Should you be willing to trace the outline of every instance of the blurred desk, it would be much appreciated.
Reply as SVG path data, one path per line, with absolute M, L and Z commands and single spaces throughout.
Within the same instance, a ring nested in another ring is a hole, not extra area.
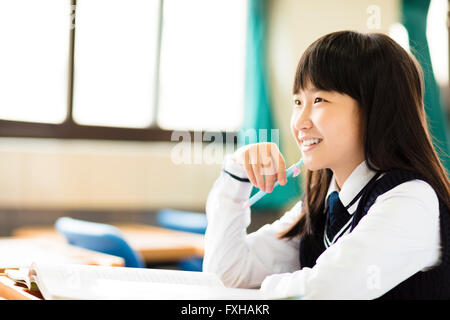
M 16 284 L 13 280 L 9 279 L 6 275 L 0 275 L 0 299 L 7 300 L 41 300 L 44 298 L 38 293 L 32 293 L 24 286 Z
M 63 236 L 57 233 L 53 226 L 45 227 L 37 227 L 32 226 L 18 228 L 13 231 L 13 238 L 0 238 L 0 274 L 3 268 L 26 266 L 30 264 L 30 260 L 50 263 L 72 263 L 123 266 L 125 261 L 121 258 L 69 245 Z M 147 225 L 135 224 L 115 224 L 123 233 L 125 238 L 134 249 L 140 252 L 146 263 L 179 261 L 180 259 L 192 257 L 194 255 L 203 256 L 203 235 L 177 231 Z M 0 275 L 0 299 L 38 300 L 43 298 L 29 292 L 26 288 L 16 284 L 8 277 Z
M 204 251 L 203 240 L 203 235 L 178 231 L 142 224 L 113 224 L 121 230 L 125 238 L 132 248 L 140 253 L 146 263 L 173 262 L 194 256 L 203 256 Z M 49 227 L 21 227 L 13 231 L 13 236 L 17 238 L 40 238 L 56 240 L 60 242 L 65 242 L 65 238 L 56 232 L 53 226 Z
M 17 300 L 40 300 L 42 296 L 31 293 L 26 287 L 17 284 L 6 276 L 1 274 L 8 268 L 30 267 L 33 262 L 51 264 L 70 263 L 109 266 L 117 266 L 121 267 L 125 265 L 123 258 L 69 245 L 62 241 L 56 241 L 47 238 L 0 238 L 0 299 Z
M 0 272 L 6 268 L 30 267 L 33 262 L 49 263 L 53 263 L 57 264 L 62 263 L 87 264 L 91 265 L 114 266 L 124 266 L 124 258 L 73 246 L 61 241 L 55 241 L 50 239 L 40 238 L 0 238 Z

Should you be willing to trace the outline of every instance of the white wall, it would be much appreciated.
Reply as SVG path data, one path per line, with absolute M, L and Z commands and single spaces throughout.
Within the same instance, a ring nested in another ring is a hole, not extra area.
M 210 189 L 220 170 L 220 164 L 203 165 L 199 164 L 184 164 L 176 165 L 171 159 L 172 143 L 86 141 L 45 139 L 0 138 L 0 207 L 7 208 L 108 209 L 151 209 L 161 207 L 203 209 L 205 200 Z

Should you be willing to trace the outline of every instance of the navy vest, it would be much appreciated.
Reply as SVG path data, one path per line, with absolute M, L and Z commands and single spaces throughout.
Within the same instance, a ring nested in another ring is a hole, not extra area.
M 419 271 L 409 278 L 402 282 L 379 298 L 380 299 L 450 299 L 450 214 L 449 210 L 439 197 L 441 248 L 441 264 L 426 271 Z M 424 178 L 413 172 L 401 169 L 396 169 L 386 172 L 386 174 L 377 180 L 373 179 L 363 188 L 358 206 L 352 218 L 350 233 L 354 229 L 360 220 L 364 217 L 379 195 L 383 194 L 400 184 L 415 179 L 425 180 Z M 313 267 L 317 259 L 325 250 L 325 245 L 323 241 L 326 217 L 321 211 L 321 217 L 313 228 L 315 230 L 314 234 L 303 237 L 300 242 L 300 263 L 301 267 Z

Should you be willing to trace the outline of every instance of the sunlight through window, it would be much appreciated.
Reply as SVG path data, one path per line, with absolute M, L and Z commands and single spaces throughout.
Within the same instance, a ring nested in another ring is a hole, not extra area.
M 74 120 L 80 124 L 123 127 L 148 127 L 152 121 L 154 102 L 156 60 L 158 40 L 159 10 L 159 1 L 137 0 L 78 0 L 76 17 L 75 57 L 74 80 Z
M 189 0 L 164 0 L 164 17 L 161 59 L 158 124 L 162 127 L 167 129 L 224 130 L 235 130 L 239 128 L 243 118 L 245 60 L 246 16 L 246 1 L 238 0 Z
M 0 118 L 10 120 L 52 123 L 60 123 L 65 120 L 67 113 L 68 63 L 70 24 L 70 1 L 52 0 L 0 0 L 0 41 L 1 45 L 0 56 Z

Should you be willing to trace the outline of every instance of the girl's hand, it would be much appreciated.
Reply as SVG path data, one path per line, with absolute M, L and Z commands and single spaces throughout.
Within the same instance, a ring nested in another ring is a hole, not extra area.
M 238 149 L 232 156 L 234 160 L 244 166 L 248 177 L 252 184 L 262 191 L 270 193 L 273 191 L 273 187 L 278 179 L 279 185 L 285 185 L 287 181 L 286 178 L 286 168 L 285 161 L 276 144 L 274 143 L 256 143 L 254 144 L 246 145 Z

